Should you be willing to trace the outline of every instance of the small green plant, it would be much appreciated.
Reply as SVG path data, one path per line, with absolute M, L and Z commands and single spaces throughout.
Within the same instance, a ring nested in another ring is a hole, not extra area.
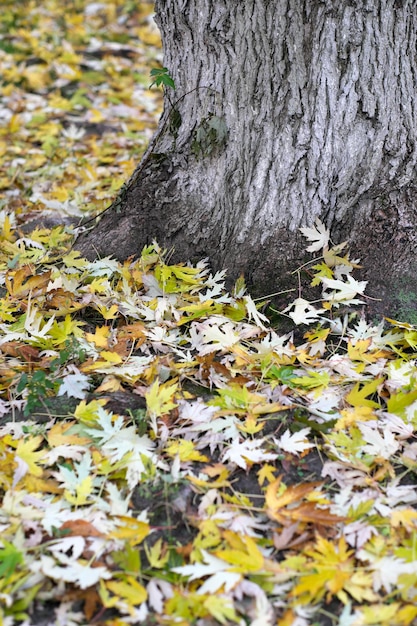
M 150 88 L 155 85 L 158 87 L 162 86 L 171 88 L 175 90 L 175 85 L 174 81 L 170 75 L 168 68 L 164 67 L 162 68 L 153 68 L 150 72 L 151 77 L 153 80 L 151 84 L 150 83 Z
M 85 350 L 81 347 L 79 343 L 75 337 L 71 337 L 65 341 L 65 347 L 60 351 L 58 356 L 50 362 L 50 370 L 55 373 L 61 367 L 67 363 L 72 360 L 78 363 L 83 363 L 86 357 Z
M 51 381 L 43 370 L 37 370 L 34 374 L 30 376 L 26 373 L 23 373 L 17 386 L 17 392 L 21 393 L 26 389 L 28 393 L 26 405 L 24 409 L 24 417 L 30 415 L 33 411 L 42 406 L 44 401 L 52 392 L 56 392 L 60 383 L 59 381 Z

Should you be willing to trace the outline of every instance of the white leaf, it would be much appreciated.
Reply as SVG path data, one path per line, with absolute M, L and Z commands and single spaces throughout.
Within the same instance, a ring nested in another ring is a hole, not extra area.
M 70 552 L 72 558 L 77 559 L 81 556 L 84 550 L 86 545 L 86 541 L 84 537 L 80 536 L 69 536 L 56 541 L 49 548 L 52 553 L 58 553 L 65 554 Z
M 200 350 L 200 354 L 204 355 L 217 350 L 228 349 L 240 341 L 240 337 L 237 331 L 236 333 L 233 322 L 230 321 L 220 324 L 213 322 L 202 327 L 201 332 L 205 346 Z
M 346 281 L 330 279 L 322 276 L 321 281 L 326 288 L 334 290 L 330 292 L 323 292 L 323 299 L 332 303 L 357 304 L 363 303 L 354 297 L 359 294 L 363 295 L 365 289 L 368 281 L 356 281 L 352 276 L 348 276 Z
M 70 582 L 83 589 L 91 587 L 98 583 L 102 579 L 109 579 L 113 575 L 103 566 L 93 567 L 72 560 L 64 555 L 60 555 L 60 560 L 64 565 L 58 565 L 54 559 L 46 555 L 41 555 L 39 560 L 36 564 L 36 569 L 51 578 L 59 581 Z
M 284 309 L 283 313 L 290 311 L 288 314 L 293 320 L 296 325 L 303 324 L 307 324 L 307 325 L 320 319 L 320 314 L 324 312 L 324 309 L 318 309 L 313 306 L 306 300 L 302 298 L 297 298 L 290 306 Z M 290 310 L 293 308 L 293 311 Z
M 173 595 L 172 585 L 166 581 L 153 578 L 148 584 L 146 588 L 148 593 L 148 601 L 150 606 L 154 609 L 156 613 L 162 613 L 164 608 L 164 600 L 167 598 L 171 598 Z
M 315 226 L 311 228 L 299 228 L 302 233 L 308 240 L 314 242 L 305 249 L 309 252 L 313 252 L 321 250 L 323 248 L 328 247 L 330 236 L 330 232 L 321 221 L 317 218 L 315 221 Z
M 393 434 L 390 430 L 386 429 L 382 436 L 374 426 L 374 428 L 366 424 L 358 423 L 363 439 L 368 443 L 361 449 L 365 452 L 374 456 L 378 456 L 388 460 L 392 455 L 396 453 L 400 446 L 399 442 L 395 438 Z
M 147 457 L 152 457 L 152 451 L 155 445 L 147 435 L 141 436 L 137 435 L 135 426 L 124 427 L 124 423 L 123 418 L 119 417 L 115 420 L 113 420 L 112 414 L 101 407 L 97 410 L 98 418 L 96 424 L 101 428 L 90 428 L 86 429 L 87 434 L 99 442 L 101 449 L 113 462 L 122 459 L 127 453 L 131 452 L 140 458 L 141 454 Z
M 201 551 L 205 563 L 198 563 L 182 566 L 172 568 L 173 571 L 187 577 L 191 581 L 208 576 L 209 577 L 198 591 L 199 594 L 211 593 L 215 593 L 224 586 L 226 592 L 231 590 L 241 579 L 241 575 L 227 570 L 233 569 L 229 563 L 212 555 L 203 549 Z
M 280 439 L 274 439 L 275 444 L 281 449 L 292 454 L 298 455 L 299 453 L 304 451 L 315 447 L 314 444 L 308 442 L 307 437 L 311 430 L 310 428 L 304 428 L 299 431 L 292 434 L 288 428 L 281 437 Z
M 67 375 L 63 378 L 57 395 L 60 396 L 65 394 L 69 397 L 72 397 L 80 399 L 84 399 L 90 386 L 89 377 L 85 375 L 80 372 L 72 374 Z
M 222 462 L 229 461 L 244 469 L 247 469 L 247 460 L 251 463 L 257 463 L 276 459 L 277 455 L 274 453 L 267 453 L 262 447 L 264 439 L 258 439 L 256 440 L 245 440 L 240 443 L 236 441 L 225 451 L 222 458 Z
M 120 268 L 119 263 L 115 260 L 108 257 L 104 257 L 106 258 L 98 259 L 90 263 L 88 270 L 90 275 L 95 276 L 105 276 L 110 277 Z
M 263 314 L 258 311 L 254 302 L 250 296 L 248 295 L 243 297 L 248 315 L 249 320 L 253 320 L 255 324 L 264 330 L 268 330 L 267 329 L 262 322 L 269 324 L 269 319 Z

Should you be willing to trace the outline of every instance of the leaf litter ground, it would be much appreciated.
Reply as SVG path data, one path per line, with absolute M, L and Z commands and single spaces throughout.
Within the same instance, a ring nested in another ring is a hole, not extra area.
M 417 624 L 416 443 L 417 418 L 416 361 L 417 329 L 406 323 L 368 324 L 354 309 L 366 300 L 366 283 L 353 277 L 358 262 L 350 260 L 344 245 L 332 245 L 326 227 L 319 222 L 303 231 L 314 259 L 302 272 L 317 290 L 317 302 L 303 299 L 303 292 L 282 312 L 297 331 L 283 334 L 273 327 L 239 281 L 230 294 L 223 289 L 224 273 L 211 274 L 207 263 L 174 265 L 155 242 L 139 258 L 121 263 L 109 258 L 88 261 L 73 250 L 73 218 L 104 208 L 135 165 L 153 126 L 159 100 L 145 87 L 159 47 L 148 4 L 119 2 L 90 3 L 79 0 L 62 9 L 56 2 L 15 4 L 5 2 L 1 14 L 0 62 L 5 80 L 0 92 L 0 228 L 0 391 L 0 619 L 2 625 L 153 624 L 239 624 L 293 626 L 331 623 L 343 626 Z

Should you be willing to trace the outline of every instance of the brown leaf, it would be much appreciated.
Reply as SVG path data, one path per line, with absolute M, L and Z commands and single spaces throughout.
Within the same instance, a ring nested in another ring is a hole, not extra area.
M 104 536 L 103 533 L 99 532 L 91 523 L 81 519 L 77 519 L 75 520 L 70 520 L 63 523 L 59 529 L 61 531 L 67 531 L 65 534 L 67 535 L 87 537 L 100 537 Z

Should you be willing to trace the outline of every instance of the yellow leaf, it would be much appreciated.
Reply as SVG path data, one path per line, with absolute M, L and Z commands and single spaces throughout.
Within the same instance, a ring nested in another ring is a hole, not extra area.
M 87 476 L 78 483 L 75 487 L 75 494 L 70 492 L 69 490 L 64 490 L 64 496 L 67 501 L 71 504 L 77 506 L 81 506 L 89 502 L 93 484 L 93 480 L 92 476 Z
M 148 410 L 153 417 L 158 417 L 167 413 L 178 405 L 176 403 L 173 399 L 175 394 L 178 390 L 178 384 L 176 381 L 172 382 L 172 381 L 161 384 L 157 379 L 147 392 L 145 396 Z
M 10 119 L 8 124 L 8 128 L 9 130 L 12 134 L 16 133 L 19 130 L 20 126 L 20 122 L 18 114 L 14 114 Z
M 417 511 L 409 508 L 410 509 L 402 509 L 392 510 L 391 515 L 391 525 L 395 528 L 402 526 L 410 530 L 416 527 L 417 519 Z
M 231 599 L 223 596 L 219 596 L 211 593 L 204 601 L 204 606 L 208 611 L 216 620 L 218 622 L 222 624 L 230 624 L 232 621 L 240 624 L 242 623 L 235 611 Z
M 277 470 L 278 469 L 274 466 L 269 464 L 266 464 L 262 466 L 262 467 L 257 473 L 259 486 L 260 485 L 261 487 L 267 479 L 268 483 L 272 483 L 276 478 L 274 474 Z
M 59 346 L 64 343 L 72 335 L 77 338 L 82 336 L 83 332 L 80 328 L 80 326 L 84 325 L 84 322 L 75 320 L 74 321 L 68 313 L 65 317 L 65 319 L 59 322 L 55 320 L 48 334 L 52 337 L 54 346 Z
M 143 539 L 149 535 L 150 531 L 149 524 L 131 517 L 123 516 L 119 516 L 118 519 L 122 525 L 108 535 L 109 537 L 117 539 L 127 540 L 133 546 L 142 543 Z
M 101 399 L 97 400 L 93 400 L 87 404 L 86 400 L 83 400 L 79 403 L 74 412 L 74 417 L 83 423 L 90 425 L 97 420 L 97 415 L 98 409 L 105 406 L 107 400 Z
M 346 397 L 347 402 L 353 406 L 358 407 L 364 407 L 379 408 L 379 403 L 372 400 L 368 399 L 368 397 L 374 394 L 382 383 L 384 379 L 383 378 L 379 378 L 366 383 L 361 387 L 361 383 L 356 383 L 356 384 Z
M 399 623 L 394 619 L 399 608 L 399 603 L 393 603 L 391 604 L 376 604 L 369 606 L 361 606 L 361 613 L 363 614 L 361 618 L 361 623 L 365 625 L 374 626 L 391 626 Z
M 243 535 L 239 537 L 241 544 L 240 549 L 233 549 L 219 550 L 215 552 L 215 556 L 226 561 L 233 566 L 230 570 L 232 572 L 245 573 L 258 571 L 262 569 L 264 562 L 264 556 L 257 546 L 256 542 L 251 537 Z M 226 537 L 229 538 L 233 534 L 229 532 Z
M 123 387 L 121 383 L 115 376 L 111 375 L 107 375 L 103 380 L 103 382 L 96 388 L 95 393 L 101 393 L 112 392 L 123 391 Z
M 131 576 L 125 576 L 123 580 L 119 581 L 113 580 L 104 582 L 105 586 L 120 599 L 128 603 L 129 605 L 134 606 L 141 604 L 147 599 L 147 590 Z
M 396 619 L 401 626 L 409 626 L 417 616 L 417 606 L 414 604 L 409 604 L 400 608 L 396 616 Z
M 340 599 L 345 599 L 346 593 L 343 592 L 355 570 L 355 564 L 352 556 L 354 551 L 349 549 L 343 536 L 336 542 L 329 541 L 319 535 L 316 541 L 315 549 L 305 550 L 305 554 L 311 557 L 312 561 L 305 566 L 313 572 L 304 574 L 301 578 L 299 583 L 293 588 L 292 595 L 296 596 L 303 595 L 310 601 L 314 602 L 319 600 L 327 594 L 327 601 L 330 601 L 332 595 L 336 595 Z
M 63 187 L 56 187 L 51 194 L 51 196 L 57 199 L 58 201 L 63 202 L 68 199 L 69 196 L 67 188 Z
M 75 423 L 76 422 L 64 422 L 60 421 L 53 425 L 51 429 L 48 432 L 47 438 L 50 447 L 56 447 L 62 445 L 83 445 L 88 444 L 91 440 L 86 437 L 81 437 L 77 434 L 69 434 Z
M 165 544 L 162 544 L 162 539 L 158 539 L 152 547 L 150 547 L 145 543 L 145 550 L 147 558 L 151 567 L 158 569 L 160 569 L 164 567 L 168 561 L 169 557 L 169 553 L 167 549 Z
M 373 408 L 366 406 L 355 406 L 355 407 L 339 411 L 342 417 L 338 419 L 334 427 L 335 431 L 346 429 L 354 425 L 358 422 L 365 422 L 370 420 L 375 419 L 375 416 Z
M 25 441 L 19 441 L 16 448 L 16 456 L 27 465 L 27 471 L 32 475 L 36 477 L 41 477 L 44 471 L 37 465 L 45 455 L 45 451 L 36 452 L 36 449 L 39 447 L 43 440 L 42 436 L 37 436 Z
M 89 122 L 95 123 L 99 123 L 106 119 L 102 112 L 100 110 L 96 109 L 90 109 L 88 114 L 88 118 Z
M 88 265 L 88 261 L 84 258 L 80 256 L 80 252 L 75 250 L 71 250 L 68 254 L 64 255 L 62 258 L 63 263 L 69 268 L 73 267 L 74 268 L 84 268 Z
M 216 478 L 211 481 L 191 475 L 186 478 L 194 485 L 207 489 L 218 489 L 222 487 L 230 487 L 230 482 L 228 479 L 229 475 L 229 471 L 221 462 L 213 465 L 205 467 L 199 476 L 206 474 L 210 478 Z
M 207 462 L 209 459 L 204 455 L 203 455 L 195 449 L 195 445 L 192 441 L 182 440 L 176 440 L 170 444 L 166 447 L 166 451 L 169 456 L 174 457 L 178 454 L 180 461 L 194 461 Z
M 259 424 L 256 415 L 252 413 L 248 413 L 245 421 L 243 424 L 239 424 L 239 430 L 246 433 L 250 435 L 256 434 L 258 432 L 263 429 L 265 423 L 261 422 Z
M 121 356 L 117 353 L 112 351 L 102 351 L 100 354 L 101 357 L 110 364 L 118 364 L 122 362 L 123 360 Z
M 147 45 L 154 46 L 160 48 L 161 46 L 161 40 L 159 32 L 157 30 L 151 29 L 147 25 L 142 27 L 138 28 L 138 35 L 141 41 Z
M 90 333 L 86 333 L 85 336 L 87 340 L 93 343 L 98 347 L 107 348 L 108 346 L 108 342 L 110 335 L 110 328 L 106 326 L 96 327 L 94 334 Z
M 353 345 L 349 340 L 348 347 L 348 354 L 349 358 L 353 361 L 362 361 L 366 363 L 373 363 L 379 359 L 387 356 L 389 352 L 381 350 L 375 350 L 368 352 L 368 348 L 370 347 L 371 343 L 371 338 L 359 340 Z
M 104 350 L 100 354 L 100 359 L 91 363 L 92 362 L 87 362 L 80 366 L 80 371 L 85 372 L 95 372 L 98 368 L 102 369 L 108 367 L 112 367 L 115 365 L 122 363 L 123 359 L 118 353 L 112 351 Z
M 115 304 L 109 307 L 96 303 L 95 307 L 99 312 L 105 320 L 109 320 L 114 319 L 118 316 L 118 306 Z

